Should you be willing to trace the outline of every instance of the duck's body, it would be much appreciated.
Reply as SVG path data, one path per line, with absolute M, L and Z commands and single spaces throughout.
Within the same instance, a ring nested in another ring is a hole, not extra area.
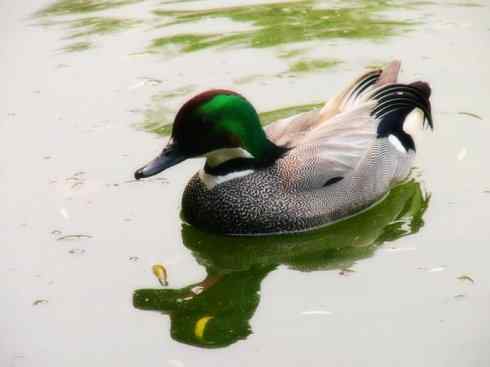
M 371 205 L 385 195 L 393 185 L 407 178 L 415 152 L 415 146 L 412 138 L 405 130 L 407 119 L 422 125 L 426 117 L 432 127 L 429 102 L 430 90 L 427 84 L 419 82 L 409 85 L 395 84 L 400 64 L 395 62 L 383 71 L 373 71 L 365 74 L 321 109 L 275 122 L 265 129 L 264 146 L 262 151 L 252 144 L 262 138 L 258 135 L 249 140 L 245 137 L 237 144 L 237 129 L 232 138 L 206 149 L 200 154 L 207 157 L 207 165 L 191 179 L 184 192 L 182 207 L 185 220 L 198 227 L 215 232 L 238 235 L 253 235 L 298 232 L 317 228 L 353 214 Z M 184 105 L 183 110 L 196 108 L 197 102 Z M 243 98 L 231 92 L 228 98 Z M 178 131 L 173 137 L 174 141 L 179 139 Z M 227 114 L 212 115 L 218 119 Z M 196 97 L 208 102 L 208 97 Z
M 314 229 L 351 215 L 369 206 L 384 196 L 392 186 L 406 178 L 409 172 L 410 164 L 414 154 L 410 152 L 404 156 L 384 138 L 374 144 L 359 167 L 344 173 L 344 179 L 326 186 L 312 187 L 306 182 L 298 182 L 290 172 L 293 157 L 287 155 L 280 159 L 273 166 L 258 170 L 251 174 L 221 183 L 209 189 L 199 172 L 192 177 L 185 190 L 182 203 L 183 216 L 189 223 L 214 232 L 238 235 L 253 235 L 298 232 Z M 303 178 L 307 180 L 309 172 L 305 171 Z

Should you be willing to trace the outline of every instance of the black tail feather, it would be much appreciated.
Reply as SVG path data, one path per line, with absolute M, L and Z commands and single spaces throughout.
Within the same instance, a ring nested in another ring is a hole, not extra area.
M 365 75 L 364 78 L 359 81 L 354 89 L 351 93 L 351 95 L 355 98 L 359 97 L 365 90 L 376 83 L 382 72 L 382 70 L 375 70 Z
M 421 81 L 417 81 L 409 84 L 412 86 L 416 88 L 424 95 L 427 100 L 430 98 L 431 94 L 431 89 L 428 83 Z
M 426 123 L 433 130 L 433 122 L 431 110 L 431 105 L 429 99 L 431 94 L 431 90 L 428 84 L 424 82 L 415 82 L 408 85 L 400 84 L 391 84 L 376 91 L 371 97 L 378 102 L 371 114 L 379 120 L 378 131 L 377 130 L 378 137 L 387 137 L 392 134 L 397 136 L 407 150 L 411 149 L 415 150 L 415 145 L 411 136 L 406 133 L 403 129 L 403 125 L 407 116 L 417 107 L 424 112 L 424 127 Z
M 427 83 L 421 82 L 416 82 L 409 85 L 397 84 L 391 84 L 379 90 L 370 97 L 376 100 L 377 104 L 372 113 L 376 118 L 380 119 L 380 130 L 397 130 L 402 128 L 406 116 L 416 108 L 422 109 L 424 116 L 424 125 L 426 121 L 428 125 L 433 130 L 433 122 L 431 110 L 431 105 L 429 99 L 431 90 Z M 387 119 L 390 115 L 396 115 L 398 119 L 389 118 L 391 127 L 382 122 Z

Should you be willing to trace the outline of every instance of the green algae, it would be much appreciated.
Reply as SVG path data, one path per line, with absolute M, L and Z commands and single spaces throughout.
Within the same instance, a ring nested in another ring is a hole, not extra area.
M 90 0 L 86 1 L 78 0 L 61 0 L 40 10 L 34 14 L 34 18 L 39 19 L 40 25 L 49 26 L 63 26 L 67 34 L 62 38 L 73 40 L 83 38 L 83 40 L 69 44 L 61 49 L 66 52 L 77 52 L 86 50 L 95 46 L 94 38 L 102 35 L 124 31 L 133 27 L 142 22 L 136 19 L 112 17 L 113 16 L 85 16 L 91 13 L 119 7 L 143 1 L 144 0 Z M 73 17 L 67 18 L 68 14 Z
M 186 33 L 172 36 L 155 38 L 151 42 L 150 46 L 148 47 L 147 51 L 154 52 L 163 47 L 170 45 L 177 45 L 182 52 L 191 52 L 216 46 L 237 43 L 241 43 L 245 36 L 241 34 L 233 34 L 225 36 L 218 34 L 198 34 Z
M 139 21 L 131 19 L 108 17 L 89 17 L 87 18 L 83 18 L 70 21 L 66 23 L 72 33 L 67 38 L 71 39 L 75 38 L 119 32 L 130 28 L 139 23 Z
M 68 52 L 77 52 L 84 51 L 93 47 L 93 44 L 89 42 L 86 42 L 83 41 L 79 42 L 75 42 L 68 45 L 62 48 L 63 51 Z
M 313 59 L 309 60 L 301 60 L 294 63 L 290 66 L 289 71 L 291 73 L 304 73 L 321 70 L 333 67 L 341 63 L 341 60 L 329 59 Z
M 143 129 L 150 132 L 154 133 L 158 135 L 167 136 L 171 134 L 172 128 L 172 117 L 176 112 L 164 107 L 161 107 L 153 109 L 149 109 L 144 112 L 144 120 L 142 124 Z
M 263 125 L 266 125 L 280 119 L 295 115 L 301 113 L 313 110 L 321 107 L 325 103 L 313 103 L 309 104 L 299 105 L 285 107 L 269 111 L 263 112 L 259 114 Z
M 86 15 L 142 2 L 145 0 L 59 0 L 33 14 L 45 25 L 65 24 L 68 34 L 65 38 L 73 38 L 99 35 L 126 30 L 137 25 L 149 25 L 160 34 L 150 40 L 144 48 L 146 52 L 156 53 L 177 47 L 178 52 L 187 53 L 210 48 L 225 47 L 236 47 L 267 48 L 328 39 L 350 39 L 379 40 L 410 30 L 417 23 L 402 19 L 393 19 L 392 15 L 388 16 L 385 11 L 404 9 L 411 9 L 416 5 L 395 1 L 360 0 L 355 2 L 337 2 L 333 4 L 320 1 L 309 0 L 234 6 L 225 6 L 202 10 L 177 10 L 167 9 L 173 4 L 187 1 L 168 1 L 159 3 L 160 8 L 153 10 L 144 17 L 145 21 L 131 18 L 97 17 Z M 224 20 L 249 26 L 246 30 L 235 30 L 231 32 L 204 32 L 199 28 L 197 32 L 188 27 L 206 20 L 217 22 Z M 305 51 L 299 48 L 286 51 L 279 50 L 279 57 L 289 58 L 301 55 Z M 181 27 L 177 34 L 168 34 L 166 29 L 171 26 Z M 72 19 L 63 19 L 69 15 Z
M 384 67 L 388 65 L 390 61 L 385 61 L 373 60 L 375 61 L 371 61 L 370 64 L 366 65 L 365 68 L 367 69 L 371 69 L 375 70 L 380 69 L 384 69 Z
M 253 82 L 266 78 L 266 75 L 260 74 L 250 74 L 252 75 L 247 75 L 236 79 L 235 78 L 234 83 L 239 84 L 245 84 Z
M 485 6 L 480 3 L 479 3 L 471 1 L 466 1 L 468 2 L 451 3 L 448 5 L 450 5 L 461 7 L 483 7 Z
M 306 49 L 300 48 L 302 49 L 297 49 L 285 50 L 281 51 L 278 53 L 278 57 L 286 59 L 291 58 L 293 58 L 304 54 L 305 52 L 306 54 Z
M 64 27 L 68 33 L 63 39 L 70 40 L 84 39 L 81 41 L 74 42 L 62 48 L 65 52 L 83 51 L 95 46 L 95 39 L 103 35 L 125 31 L 142 22 L 138 20 L 125 18 L 105 17 L 97 17 L 87 17 L 67 20 L 44 22 L 43 25 L 48 26 L 58 25 Z
M 78 14 L 82 14 L 106 10 L 119 7 L 144 1 L 145 0 L 58 0 L 52 4 L 39 10 L 36 15 L 41 17 L 48 16 L 56 16 Z
M 397 8 L 397 3 L 386 1 L 377 2 L 364 0 L 356 3 L 351 3 L 346 7 L 324 8 L 317 7 L 317 2 L 309 0 L 303 1 L 216 8 L 207 10 L 184 10 L 180 11 L 164 10 L 155 10 L 153 13 L 168 20 L 161 27 L 179 24 L 191 23 L 207 19 L 223 18 L 252 25 L 253 29 L 229 34 L 225 33 L 202 34 L 188 33 L 171 36 L 165 36 L 154 40 L 150 46 L 151 50 L 170 44 L 180 45 L 183 52 L 190 52 L 205 48 L 229 45 L 240 45 L 246 47 L 261 48 L 272 47 L 287 44 L 332 38 L 350 38 L 375 40 L 398 34 L 402 29 L 407 30 L 415 23 L 407 21 L 394 21 L 381 16 L 380 12 Z
M 173 118 L 177 111 L 169 107 L 167 107 L 170 101 L 173 106 L 176 99 L 182 99 L 183 96 L 191 95 L 195 91 L 196 87 L 193 85 L 187 85 L 177 89 L 160 92 L 152 97 L 151 105 L 152 107 L 145 109 L 143 116 L 143 121 L 140 125 L 145 130 L 159 135 L 166 136 L 170 135 L 172 128 Z

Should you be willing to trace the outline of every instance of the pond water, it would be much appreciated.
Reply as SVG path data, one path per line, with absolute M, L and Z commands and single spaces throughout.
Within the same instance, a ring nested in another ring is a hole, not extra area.
M 255 1 L 47 0 L 35 1 L 0 1 L 1 32 L 0 111 L 0 185 L 4 198 L 0 213 L 3 262 L 0 349 L 0 366 L 128 366 L 151 364 L 174 367 L 275 365 L 288 366 L 490 366 L 490 227 L 490 171 L 486 166 L 490 151 L 490 70 L 486 62 L 490 57 L 490 4 L 485 1 Z M 434 132 L 422 132 L 418 138 L 416 167 L 409 181 L 393 190 L 383 202 L 362 214 L 319 231 L 301 235 L 246 239 L 205 234 L 181 222 L 179 215 L 181 194 L 188 179 L 203 163 L 193 159 L 145 182 L 134 182 L 131 174 L 164 146 L 175 111 L 190 95 L 214 87 L 233 88 L 248 97 L 260 112 L 264 123 L 320 105 L 366 68 L 383 65 L 395 58 L 403 61 L 401 80 L 425 79 L 433 87 Z M 165 265 L 169 287 L 162 287 L 151 271 L 154 264 Z

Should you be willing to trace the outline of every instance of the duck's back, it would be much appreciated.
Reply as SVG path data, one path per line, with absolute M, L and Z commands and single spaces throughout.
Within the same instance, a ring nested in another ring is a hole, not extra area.
M 188 222 L 202 228 L 217 232 L 240 235 L 253 235 L 304 231 L 319 227 L 355 213 L 371 205 L 385 195 L 393 185 L 403 180 L 408 176 L 415 153 L 413 138 L 404 131 L 404 123 L 410 118 L 421 124 L 426 117 L 432 127 L 429 102 L 430 88 L 424 83 L 419 82 L 409 85 L 395 84 L 399 64 L 393 63 L 383 73 L 376 71 L 365 74 L 327 104 L 323 109 L 276 122 L 265 129 L 269 139 L 279 145 L 288 146 L 291 150 L 271 166 L 258 169 L 252 173 L 208 188 L 197 173 L 189 183 L 183 196 L 183 215 Z

